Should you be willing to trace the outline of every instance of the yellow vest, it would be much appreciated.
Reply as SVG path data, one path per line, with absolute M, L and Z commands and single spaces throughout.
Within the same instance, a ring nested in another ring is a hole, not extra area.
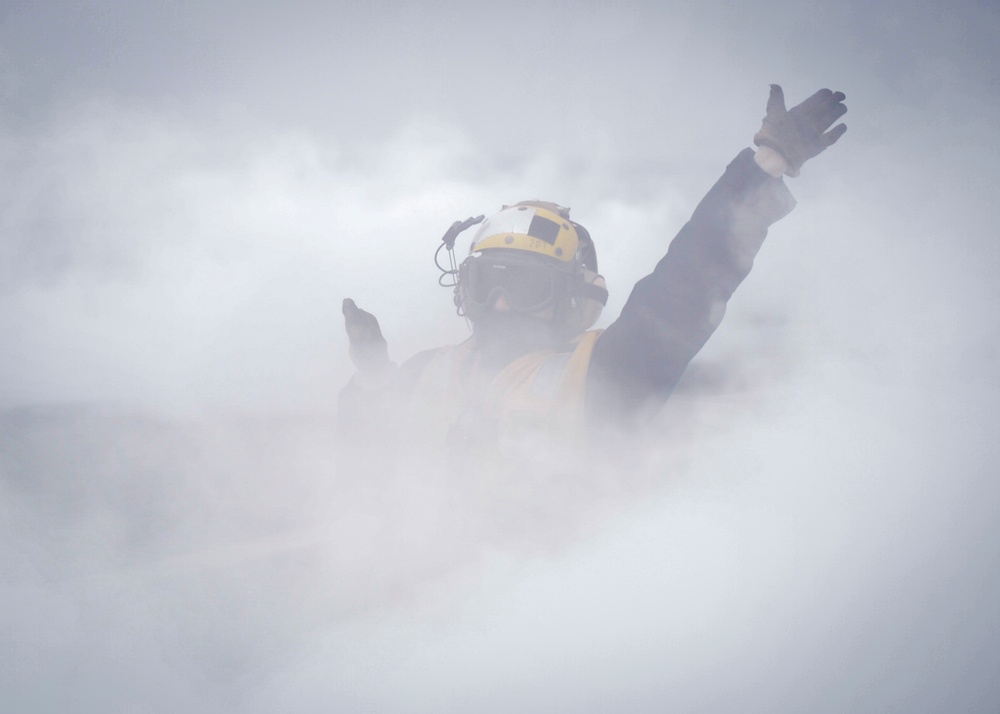
M 594 345 L 602 330 L 590 330 L 570 341 L 571 350 L 559 351 L 552 349 L 529 353 L 506 366 L 498 373 L 487 375 L 481 368 L 473 337 L 458 345 L 437 350 L 418 380 L 410 403 L 409 436 L 428 447 L 512 457 L 526 449 L 536 451 L 539 446 L 569 446 L 571 442 L 583 438 L 583 403 L 588 369 Z

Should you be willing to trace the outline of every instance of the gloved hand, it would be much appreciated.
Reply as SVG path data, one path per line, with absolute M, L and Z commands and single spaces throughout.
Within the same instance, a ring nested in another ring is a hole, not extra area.
M 822 89 L 792 109 L 786 111 L 783 90 L 779 85 L 772 84 L 765 117 L 761 128 L 754 137 L 754 144 L 770 147 L 782 156 L 788 164 L 786 174 L 792 177 L 798 176 L 803 163 L 817 155 L 838 140 L 846 130 L 846 125 L 842 123 L 827 131 L 832 124 L 848 110 L 842 102 L 846 98 L 843 93 Z
M 375 316 L 359 308 L 352 299 L 346 298 L 343 302 L 342 311 L 345 318 L 345 326 L 349 341 L 349 354 L 352 361 L 359 371 L 365 373 L 376 372 L 390 365 L 386 341 L 381 332 L 379 324 Z

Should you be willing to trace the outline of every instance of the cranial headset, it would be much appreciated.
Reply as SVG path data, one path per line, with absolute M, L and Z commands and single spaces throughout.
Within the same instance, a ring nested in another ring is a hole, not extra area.
M 491 311 L 501 295 L 505 300 L 507 309 L 522 313 L 533 313 L 552 308 L 552 319 L 563 323 L 572 330 L 586 330 L 595 323 L 609 296 L 602 277 L 598 273 L 596 250 L 589 233 L 585 228 L 569 219 L 569 209 L 550 202 L 527 201 L 505 207 L 487 220 L 483 216 L 455 222 L 445 234 L 434 260 L 442 273 L 438 284 L 453 288 L 458 312 L 473 321 Z M 456 266 L 454 243 L 461 232 L 476 224 L 482 224 L 473 239 L 469 257 Z M 450 268 L 443 267 L 438 260 L 441 248 L 449 250 Z

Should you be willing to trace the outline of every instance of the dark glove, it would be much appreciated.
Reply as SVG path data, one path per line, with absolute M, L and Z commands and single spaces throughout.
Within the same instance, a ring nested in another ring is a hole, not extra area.
M 822 89 L 792 109 L 786 111 L 783 90 L 779 85 L 772 84 L 765 117 L 761 128 L 754 137 L 755 145 L 771 147 L 782 156 L 788 164 L 787 175 L 794 177 L 799 175 L 802 164 L 815 156 L 837 141 L 846 130 L 846 125 L 842 123 L 827 131 L 832 124 L 848 110 L 842 102 L 846 98 L 843 93 Z
M 360 372 L 372 372 L 386 367 L 390 364 L 388 354 L 386 341 L 381 332 L 379 324 L 375 316 L 357 307 L 353 299 L 347 298 L 343 301 L 342 311 L 345 318 L 345 326 L 349 341 L 349 353 L 352 361 Z

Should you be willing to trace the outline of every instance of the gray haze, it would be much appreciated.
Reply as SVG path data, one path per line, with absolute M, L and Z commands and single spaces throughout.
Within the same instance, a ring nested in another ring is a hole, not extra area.
M 1000 108 L 999 11 L 991 2 L 698 4 L 565 2 L 312 4 L 43 2 L 0 8 L 0 710 L 22 712 L 967 711 L 1000 710 L 1000 506 L 998 422 Z M 450 222 L 530 197 L 562 202 L 593 234 L 612 295 L 602 325 L 617 316 L 632 284 L 650 270 L 703 194 L 758 127 L 772 81 L 795 103 L 823 86 L 846 92 L 848 134 L 789 183 L 800 205 L 773 230 L 720 328 L 659 420 L 647 448 L 573 473 L 478 489 L 422 466 L 362 475 L 330 439 L 336 393 L 351 373 L 338 305 L 347 295 L 380 317 L 394 359 L 466 336 L 430 258 Z

